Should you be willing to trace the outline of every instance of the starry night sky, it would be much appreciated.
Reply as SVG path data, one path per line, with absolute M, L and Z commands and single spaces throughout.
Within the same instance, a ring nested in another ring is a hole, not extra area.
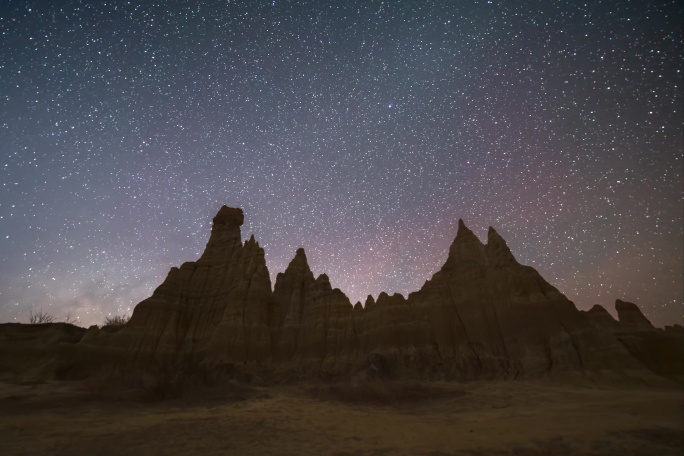
M 198 258 L 208 239 L 212 217 L 223 204 L 245 209 L 244 239 L 253 234 L 264 248 L 272 279 L 287 266 L 299 246 L 304 247 L 314 274 L 324 273 L 355 302 L 371 294 L 415 291 L 444 263 L 460 217 L 484 241 L 490 224 L 505 238 L 519 262 L 533 266 L 582 310 L 598 302 L 612 310 L 615 298 L 636 302 L 656 325 L 681 323 L 683 302 L 682 3 L 677 1 L 283 1 L 230 0 L 193 2 L 9 1 L 0 4 L 0 321 L 28 321 L 29 311 L 44 310 L 62 321 L 68 314 L 82 325 L 101 324 L 105 316 L 128 313 L 160 284 L 170 268 Z

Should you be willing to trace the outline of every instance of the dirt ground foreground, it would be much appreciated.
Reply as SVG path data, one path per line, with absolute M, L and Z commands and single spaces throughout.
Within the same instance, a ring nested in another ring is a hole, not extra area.
M 275 387 L 237 386 L 226 394 L 152 402 L 137 400 L 96 396 L 74 383 L 0 384 L 0 454 L 6 455 L 309 455 L 576 455 L 684 455 L 684 394 L 681 389 L 573 386 L 538 381 L 528 382 L 434 383 L 415 385 L 392 384 L 281 386 Z

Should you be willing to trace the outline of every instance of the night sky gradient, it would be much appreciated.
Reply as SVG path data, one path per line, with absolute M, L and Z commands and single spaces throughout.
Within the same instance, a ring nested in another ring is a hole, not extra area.
M 62 321 L 68 313 L 82 326 L 101 323 L 106 315 L 129 313 L 162 282 L 170 267 L 198 258 L 208 240 L 212 217 L 223 204 L 245 209 L 244 239 L 253 233 L 264 249 L 272 279 L 287 266 L 299 246 L 304 247 L 314 274 L 324 273 L 355 302 L 371 294 L 415 291 L 443 265 L 460 217 L 484 241 L 488 226 L 495 226 L 521 263 L 533 266 L 582 310 L 598 302 L 612 311 L 615 298 L 636 302 L 657 326 L 683 322 L 683 228 L 682 1 L 258 1 L 146 2 L 124 1 L 7 1 L 0 2 L 0 321 L 28 321 L 29 312 L 42 309 Z

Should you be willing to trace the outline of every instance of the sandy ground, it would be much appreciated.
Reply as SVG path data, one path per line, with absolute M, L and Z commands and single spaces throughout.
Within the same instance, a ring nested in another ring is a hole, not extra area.
M 436 383 L 423 386 L 393 387 L 396 395 L 374 397 L 382 384 L 372 386 L 371 393 L 327 386 L 238 387 L 227 394 L 151 402 L 127 398 L 97 397 L 76 383 L 46 383 L 33 384 L 0 383 L 0 455 L 268 455 L 527 455 L 684 455 L 684 393 L 679 389 L 572 387 L 544 382 Z

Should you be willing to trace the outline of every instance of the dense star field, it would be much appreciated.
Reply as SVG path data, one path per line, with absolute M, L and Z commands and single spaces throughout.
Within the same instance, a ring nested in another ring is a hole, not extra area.
M 519 261 L 532 266 L 584 310 L 599 302 L 611 310 L 615 298 L 636 302 L 656 325 L 681 323 L 683 302 L 682 3 L 677 1 L 593 1 L 589 2 L 527 1 L 312 1 L 93 2 L 69 1 L 3 1 L 0 23 L 0 321 L 27 321 L 29 312 L 42 309 L 62 321 L 68 313 L 82 325 L 101 323 L 105 316 L 128 313 L 162 281 L 170 267 L 198 258 L 208 238 L 212 217 L 222 204 L 245 208 L 244 239 L 253 233 L 264 248 L 272 279 L 285 268 L 299 246 L 305 248 L 314 274 L 324 273 L 355 302 L 371 294 L 414 291 L 443 265 L 460 217 L 484 241 L 490 224 L 504 237 Z

